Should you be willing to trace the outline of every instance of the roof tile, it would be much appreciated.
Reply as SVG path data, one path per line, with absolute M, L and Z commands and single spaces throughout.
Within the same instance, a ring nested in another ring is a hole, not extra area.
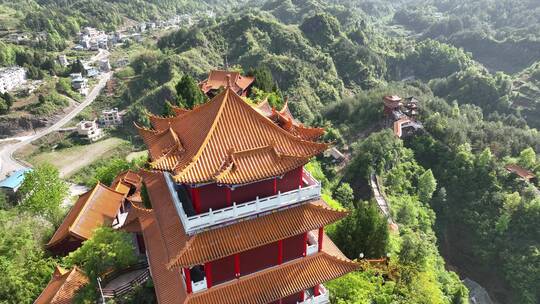
M 240 252 L 264 245 L 325 226 L 346 216 L 348 212 L 329 209 L 322 200 L 308 203 L 263 215 L 257 218 L 249 219 L 230 225 L 209 230 L 190 236 L 186 235 L 167 188 L 163 173 L 147 173 L 145 181 L 153 208 L 153 212 L 156 217 L 159 235 L 153 237 L 162 237 L 167 255 L 167 264 L 168 268 L 191 266 L 218 259 Z
M 57 266 L 50 281 L 46 287 L 35 301 L 34 304 L 69 304 L 73 302 L 73 298 L 78 290 L 89 282 L 85 274 L 75 266 L 71 270 L 67 271 L 61 267 Z
M 62 223 L 46 246 L 49 248 L 53 247 L 68 237 L 73 236 L 82 240 L 89 239 L 93 233 L 93 230 L 101 226 L 105 223 L 110 223 L 116 215 L 120 206 L 124 199 L 124 194 L 116 191 L 98 182 L 98 184 L 91 190 L 81 195 L 77 201 L 70 210 Z
M 173 171 L 176 182 L 189 183 L 199 183 L 216 181 L 216 177 L 220 174 L 232 151 L 245 151 L 273 146 L 281 154 L 301 158 L 298 162 L 299 166 L 308 162 L 311 157 L 325 150 L 328 145 L 307 140 L 298 137 L 279 127 L 248 104 L 232 90 L 228 88 L 209 102 L 198 107 L 183 115 L 176 117 L 170 123 L 170 128 L 155 131 L 139 128 L 142 137 L 149 149 L 153 169 Z M 239 175 L 244 178 L 227 180 L 232 184 L 244 183 L 246 179 L 252 181 L 262 178 L 266 178 L 282 174 L 290 170 L 290 166 L 273 167 L 269 170 L 267 166 L 260 168 L 254 165 L 249 170 Z
M 320 252 L 308 257 L 295 260 L 277 267 L 270 268 L 215 287 L 203 292 L 189 295 L 185 303 L 190 304 L 266 304 L 286 297 L 307 289 L 319 284 L 336 278 L 358 269 L 358 265 L 351 261 L 335 257 L 324 252 Z

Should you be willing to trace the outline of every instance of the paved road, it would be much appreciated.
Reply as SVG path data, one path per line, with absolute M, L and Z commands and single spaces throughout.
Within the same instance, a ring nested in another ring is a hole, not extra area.
M 71 111 L 58 121 L 52 125 L 39 131 L 33 135 L 21 137 L 7 138 L 2 141 L 8 141 L 13 140 L 18 142 L 6 145 L 0 151 L 0 179 L 4 177 L 9 172 L 27 167 L 27 165 L 15 159 L 13 156 L 16 151 L 25 145 L 50 133 L 58 130 L 72 119 L 85 108 L 92 103 L 99 94 L 113 74 L 114 73 L 110 72 L 100 75 L 98 84 L 90 91 L 83 102 L 78 105 Z M 92 61 L 105 58 L 109 55 L 107 51 L 100 51 L 96 56 L 92 57 Z

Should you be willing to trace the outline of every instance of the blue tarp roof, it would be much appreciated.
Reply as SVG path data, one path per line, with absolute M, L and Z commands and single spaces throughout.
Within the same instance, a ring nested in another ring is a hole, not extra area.
M 0 182 L 0 188 L 4 188 L 15 189 L 19 187 L 22 183 L 24 180 L 24 175 L 27 171 L 28 172 L 33 170 L 31 169 L 26 168 L 26 169 L 17 170 L 17 171 L 11 173 L 10 176 Z

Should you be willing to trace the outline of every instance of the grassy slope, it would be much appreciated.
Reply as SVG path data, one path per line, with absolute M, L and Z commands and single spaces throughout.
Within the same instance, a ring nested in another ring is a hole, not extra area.
M 58 168 L 62 176 L 67 177 L 73 174 L 80 169 L 88 165 L 101 158 L 105 158 L 111 154 L 120 146 L 127 143 L 127 141 L 113 137 L 87 145 L 76 146 L 56 151 L 41 153 L 31 156 L 28 160 L 31 164 L 36 165 L 48 162 L 52 164 Z

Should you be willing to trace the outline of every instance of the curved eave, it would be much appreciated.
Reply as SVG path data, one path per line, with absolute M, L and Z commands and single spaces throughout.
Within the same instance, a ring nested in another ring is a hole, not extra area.
M 189 267 L 216 260 L 241 252 L 262 246 L 320 228 L 335 222 L 347 216 L 350 212 L 342 210 L 335 210 L 325 206 L 322 200 L 273 213 L 257 218 L 244 221 L 231 225 L 202 232 L 190 238 L 180 252 L 171 258 L 167 265 L 168 269 L 179 267 Z

